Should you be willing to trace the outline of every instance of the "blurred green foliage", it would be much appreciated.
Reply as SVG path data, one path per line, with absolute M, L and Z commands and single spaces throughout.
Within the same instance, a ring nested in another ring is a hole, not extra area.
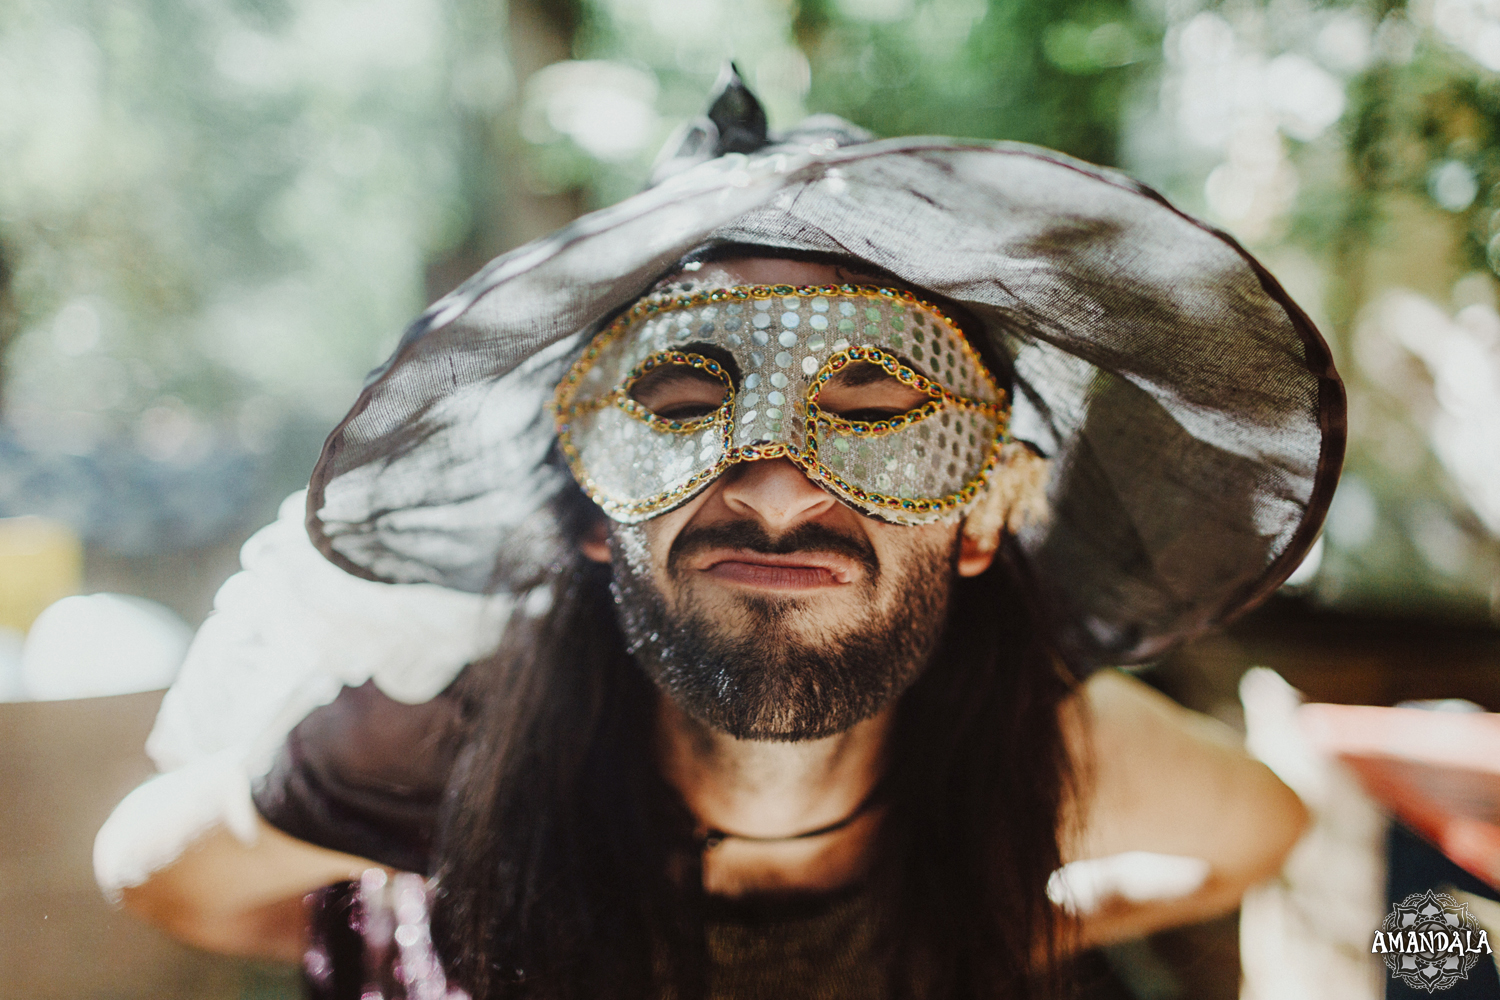
M 183 4 L 164 0 L 66 1 L 0 6 L 0 253 L 9 268 L 9 326 L 17 332 L 7 351 L 5 399 L 10 420 L 41 444 L 73 450 L 119 446 L 140 435 L 161 454 L 172 452 L 166 437 L 154 447 L 139 415 L 162 408 L 197 427 L 227 418 L 252 439 L 287 406 L 333 415 L 422 299 L 423 264 L 463 231 L 453 94 L 457 11 L 433 2 L 350 5 L 328 2 Z
M 920 5 L 874 0 L 855 4 L 833 0 L 804 0 L 792 29 L 814 67 L 808 101 L 810 109 L 838 113 L 883 135 L 936 134 L 1033 142 L 1102 164 L 1116 163 L 1122 104 L 1127 89 L 1158 63 L 1163 27 L 1145 9 L 1119 0 L 1055 0 L 1051 2 L 936 0 Z
M 788 126 L 807 113 L 836 113 L 880 135 L 935 134 L 1039 143 L 1097 163 L 1117 164 L 1124 103 L 1151 81 L 1159 63 L 1164 22 L 1151 8 L 1124 0 L 807 0 L 794 4 L 761 0 L 732 5 L 721 0 L 590 0 L 578 7 L 580 27 L 572 48 L 578 59 L 615 61 L 647 72 L 661 125 L 631 158 L 591 156 L 560 130 L 534 126 L 533 176 L 543 184 L 584 186 L 591 204 L 609 203 L 639 186 L 655 149 L 674 123 L 701 111 L 706 91 L 725 59 L 734 59 L 769 109 L 773 128 Z M 547 114 L 534 108 L 529 119 L 540 122 Z
M 1496 312 L 1500 233 L 1500 55 L 1485 29 L 1491 22 L 1483 5 L 1460 0 L 1438 0 L 1434 4 L 1355 6 L 1371 24 L 1369 59 L 1346 81 L 1347 106 L 1331 142 L 1304 144 L 1292 149 L 1301 189 L 1278 245 L 1299 246 L 1314 255 L 1326 284 L 1325 332 L 1330 333 L 1350 395 L 1350 443 L 1344 482 L 1329 521 L 1329 555 L 1315 590 L 1326 601 L 1500 620 L 1500 318 Z
M 738 58 L 782 127 L 811 110 L 839 113 L 881 134 L 928 132 L 1041 142 L 1102 163 L 1116 158 L 1122 94 L 1154 64 L 1162 28 L 1121 0 L 809 0 L 797 7 L 774 0 L 532 0 L 510 8 L 474 1 L 349 4 L 336 0 L 120 0 L 9 3 L 0 12 L 0 324 L 9 423 L 40 447 L 76 452 L 143 442 L 152 455 L 170 457 L 227 440 L 259 445 L 285 412 L 304 409 L 331 420 L 423 300 L 484 258 L 536 233 L 515 219 L 514 203 L 561 196 L 577 207 L 609 203 L 639 188 L 655 149 L 678 122 L 700 111 L 706 90 L 725 58 Z M 592 63 L 522 66 L 547 45 Z M 508 152 L 517 130 L 526 141 L 523 156 Z M 528 86 L 518 92 L 515 67 L 525 68 Z M 538 25 L 562 38 L 535 38 Z

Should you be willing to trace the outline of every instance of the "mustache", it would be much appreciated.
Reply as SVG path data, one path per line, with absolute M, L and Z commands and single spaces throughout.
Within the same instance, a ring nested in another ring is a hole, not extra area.
M 880 565 L 873 547 L 866 538 L 841 532 L 820 524 L 805 523 L 773 539 L 762 525 L 752 520 L 740 520 L 693 529 L 686 529 L 676 537 L 668 553 L 667 567 L 669 572 L 676 573 L 682 560 L 703 551 L 718 548 L 737 549 L 764 554 L 779 555 L 815 551 L 841 555 L 860 563 L 871 583 L 879 577 Z

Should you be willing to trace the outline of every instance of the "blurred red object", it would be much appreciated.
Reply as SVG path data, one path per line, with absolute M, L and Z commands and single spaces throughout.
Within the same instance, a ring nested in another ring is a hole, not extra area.
M 1432 843 L 1456 864 L 1500 890 L 1500 714 L 1477 711 L 1444 711 L 1312 703 L 1299 708 L 1299 722 L 1313 744 L 1352 768 L 1368 794 L 1414 831 Z

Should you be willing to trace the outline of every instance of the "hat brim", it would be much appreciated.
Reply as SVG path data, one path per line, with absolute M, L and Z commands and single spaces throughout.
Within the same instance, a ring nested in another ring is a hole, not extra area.
M 1121 175 L 1025 145 L 905 138 L 832 149 L 805 146 L 719 158 L 498 259 L 419 318 L 326 443 L 309 490 L 308 531 L 324 555 L 353 574 L 391 582 L 429 582 L 469 591 L 520 589 L 538 582 L 566 543 L 549 502 L 568 482 L 550 455 L 555 435 L 544 404 L 583 340 L 695 246 L 718 240 L 848 255 L 965 307 L 1015 367 L 1013 433 L 1054 460 L 1049 522 L 1025 529 L 1017 539 L 1061 650 L 1075 668 L 1149 660 L 1259 601 L 1289 575 L 1317 535 L 1337 478 L 1345 444 L 1344 395 L 1326 343 L 1276 281 L 1230 237 L 1175 210 L 1161 196 Z

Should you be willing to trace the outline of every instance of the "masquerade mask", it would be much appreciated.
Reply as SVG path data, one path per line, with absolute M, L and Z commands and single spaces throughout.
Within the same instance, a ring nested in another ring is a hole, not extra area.
M 1004 393 L 961 333 L 936 308 L 904 291 L 851 285 L 804 287 L 782 285 L 737 287 L 642 299 L 597 336 L 557 388 L 557 436 L 579 484 L 614 521 L 637 524 L 685 502 L 736 462 L 787 457 L 823 488 L 864 513 L 895 523 L 922 525 L 966 509 L 982 489 L 1004 443 L 1008 414 Z M 830 387 L 869 385 L 872 378 L 896 380 L 926 398 L 909 411 L 869 420 L 863 411 L 833 413 L 819 400 Z M 640 388 L 678 381 L 690 389 L 667 392 L 674 405 L 662 406 Z

